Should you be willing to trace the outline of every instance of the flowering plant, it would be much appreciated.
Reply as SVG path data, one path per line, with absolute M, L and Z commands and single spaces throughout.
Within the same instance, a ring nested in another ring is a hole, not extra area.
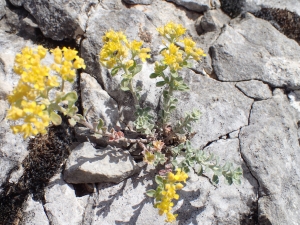
M 155 62 L 155 68 L 154 73 L 150 74 L 150 78 L 161 78 L 162 80 L 156 83 L 156 87 L 164 87 L 162 108 L 159 114 L 160 120 L 156 127 L 149 113 L 150 109 L 141 107 L 139 103 L 139 90 L 134 90 L 132 83 L 134 76 L 143 69 L 136 58 L 140 58 L 143 61 L 150 57 L 148 48 L 141 48 L 143 43 L 136 41 L 128 42 L 126 36 L 121 32 L 110 31 L 105 34 L 103 38 L 104 45 L 100 53 L 100 63 L 110 69 L 113 76 L 121 69 L 123 70 L 121 85 L 122 90 L 131 92 L 133 96 L 136 109 L 135 129 L 139 132 L 146 134 L 148 138 L 148 142 L 139 143 L 143 150 L 144 162 L 155 165 L 161 164 L 165 166 L 155 178 L 157 185 L 156 190 L 148 190 L 147 195 L 155 199 L 154 207 L 158 208 L 160 215 L 166 214 L 167 218 L 166 221 L 171 222 L 175 220 L 177 215 L 172 213 L 173 200 L 178 200 L 179 196 L 176 191 L 183 188 L 190 170 L 198 168 L 197 174 L 202 175 L 206 168 L 210 169 L 215 173 L 211 182 L 218 183 L 220 174 L 224 176 L 228 184 L 236 183 L 240 183 L 240 177 L 242 173 L 240 168 L 234 169 L 232 164 L 227 164 L 220 166 L 218 160 L 214 155 L 204 154 L 203 151 L 192 149 L 189 140 L 188 134 L 192 132 L 192 123 L 199 119 L 200 113 L 197 109 L 192 112 L 186 113 L 185 117 L 174 126 L 170 126 L 170 119 L 172 111 L 176 108 L 177 99 L 173 97 L 174 91 L 185 91 L 189 89 L 182 77 L 179 76 L 178 71 L 183 68 L 191 66 L 191 60 L 199 61 L 205 54 L 202 49 L 196 47 L 196 43 L 189 37 L 184 37 L 186 30 L 182 25 L 170 22 L 164 26 L 157 29 L 163 39 L 164 48 L 160 50 L 161 60 Z M 184 159 L 178 160 L 182 155 Z M 131 56 L 127 57 L 130 50 Z
M 58 48 L 51 50 L 54 63 L 49 67 L 42 64 L 42 60 L 46 57 L 48 50 L 39 45 L 36 49 L 25 47 L 20 54 L 16 54 L 14 72 L 20 76 L 19 83 L 8 98 L 11 105 L 6 118 L 17 121 L 17 125 L 10 126 L 14 133 L 22 133 L 24 138 L 40 133 L 45 134 L 50 123 L 58 126 L 62 121 L 60 114 L 70 117 L 69 122 L 72 127 L 79 122 L 100 135 L 108 137 L 108 144 L 112 144 L 112 142 L 122 140 L 127 143 L 138 143 L 142 150 L 144 161 L 155 166 L 161 163 L 164 167 L 155 178 L 157 185 L 156 190 L 148 190 L 146 194 L 155 199 L 154 207 L 158 208 L 160 216 L 164 214 L 167 216 L 166 222 L 171 222 L 175 220 L 177 215 L 172 213 L 173 201 L 179 199 L 178 191 L 184 187 L 190 170 L 194 170 L 198 175 L 202 175 L 206 169 L 211 169 L 214 174 L 211 182 L 218 183 L 220 175 L 224 176 L 228 184 L 239 183 L 242 173 L 241 168 L 236 168 L 230 163 L 221 166 L 217 157 L 192 148 L 189 140 L 192 136 L 192 123 L 199 119 L 200 113 L 197 109 L 187 113 L 184 118 L 174 125 L 170 125 L 170 119 L 178 101 L 173 95 L 175 91 L 185 91 L 189 89 L 178 72 L 182 68 L 191 66 L 191 60 L 199 61 L 205 55 L 202 49 L 196 47 L 196 43 L 189 37 L 184 36 L 186 29 L 182 25 L 171 22 L 157 29 L 163 39 L 164 48 L 160 52 L 161 60 L 155 63 L 154 73 L 150 74 L 150 78 L 161 78 L 156 84 L 157 87 L 163 87 L 162 109 L 159 113 L 160 120 L 155 124 L 150 112 L 150 108 L 143 108 L 140 104 L 140 89 L 133 86 L 133 78 L 143 69 L 140 61 L 145 62 L 150 56 L 150 48 L 142 48 L 143 42 L 135 40 L 130 42 L 123 33 L 111 30 L 105 33 L 102 40 L 104 44 L 99 57 L 101 65 L 109 68 L 113 77 L 119 72 L 123 72 L 120 86 L 123 91 L 130 91 L 133 96 L 136 111 L 135 130 L 143 134 L 147 139 L 127 139 L 122 131 L 112 129 L 109 133 L 102 120 L 94 124 L 89 124 L 82 115 L 77 114 L 78 108 L 74 105 L 78 98 L 76 91 L 64 92 L 64 82 L 73 82 L 76 74 L 74 70 L 86 67 L 82 58 L 77 55 L 77 51 L 69 48 Z M 55 98 L 50 98 L 49 92 L 55 94 Z

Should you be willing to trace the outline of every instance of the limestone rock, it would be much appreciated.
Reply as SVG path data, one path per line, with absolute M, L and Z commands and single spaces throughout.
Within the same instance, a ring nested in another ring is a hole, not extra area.
M 251 81 L 238 82 L 236 85 L 236 87 L 242 91 L 245 95 L 251 98 L 258 100 L 264 100 L 272 97 L 272 94 L 270 89 L 268 85 L 263 83 L 263 82 L 255 80 L 251 80 Z
M 45 37 L 51 38 L 55 40 L 62 40 L 67 38 L 71 39 L 83 34 L 85 30 L 90 8 L 96 5 L 99 2 L 95 0 L 90 1 L 84 0 L 70 0 L 72 1 L 55 0 L 47 1 L 49 0 L 44 0 L 37 2 L 33 0 L 19 1 L 21 0 L 11 0 L 12 4 L 19 6 L 23 5 L 24 8 L 35 18 L 37 22 L 39 27 L 43 33 Z
M 239 224 L 245 218 L 250 217 L 255 211 L 255 206 L 257 199 L 257 183 L 248 170 L 240 156 L 239 151 L 239 141 L 237 139 L 219 141 L 210 145 L 205 151 L 213 152 L 216 154 L 220 154 L 222 162 L 227 161 L 232 161 L 242 166 L 245 175 L 242 179 L 242 185 L 235 185 L 229 186 L 224 184 L 222 179 L 217 188 L 210 184 L 207 178 L 198 176 L 192 173 L 189 174 L 190 177 L 182 190 L 178 191 L 180 198 L 172 211 L 178 215 L 177 220 L 179 224 Z M 165 216 L 159 216 L 156 209 L 152 206 L 152 199 L 144 195 L 145 191 L 157 187 L 154 181 L 154 176 L 157 172 L 150 165 L 146 169 L 141 171 L 139 175 L 136 175 L 118 184 L 98 184 L 99 195 L 96 199 L 96 206 L 93 215 L 93 224 L 101 223 L 106 224 L 113 224 L 117 222 L 127 224 L 147 225 L 148 224 L 164 224 Z
M 194 11 L 198 12 L 202 12 L 206 11 L 210 9 L 210 1 L 208 0 L 166 0 L 172 2 L 173 2 L 178 5 L 183 6 L 188 9 Z
M 76 197 L 74 189 L 72 185 L 65 182 L 62 178 L 60 174 L 56 174 L 51 180 L 45 190 L 45 203 L 44 207 L 46 211 L 50 224 L 56 225 L 67 224 L 81 225 L 86 201 L 81 201 L 82 199 Z M 88 196 L 85 197 L 87 201 Z
M 197 132 L 193 139 L 191 140 L 193 145 L 197 148 L 201 148 L 207 143 L 218 139 L 222 136 L 232 132 L 248 124 L 248 118 L 253 100 L 247 97 L 234 87 L 234 83 L 224 82 L 220 82 L 210 78 L 198 75 L 189 70 L 183 70 L 182 75 L 184 78 L 186 83 L 190 88 L 190 90 L 186 92 L 176 92 L 175 96 L 178 100 L 177 107 L 172 117 L 172 124 L 176 125 L 176 121 L 184 117 L 184 112 L 190 112 L 194 109 L 200 110 L 201 114 L 200 119 L 192 125 L 192 130 Z
M 245 0 L 243 8 L 244 12 L 245 11 L 253 12 L 261 9 L 262 8 L 270 8 L 287 9 L 288 11 L 298 13 L 296 14 L 300 15 L 300 2 L 296 0 L 287 0 L 283 1 L 279 0 Z
M 105 126 L 106 126 L 110 129 L 115 127 L 118 123 L 119 119 L 118 108 L 116 101 L 109 96 L 107 92 L 103 90 L 96 80 L 96 79 L 85 73 L 81 73 L 80 78 L 81 95 L 82 103 L 83 108 L 86 110 L 86 116 L 87 120 L 91 123 L 98 122 L 100 118 L 104 121 Z
M 207 32 L 211 32 L 219 30 L 221 28 L 230 21 L 230 18 L 219 9 L 215 9 L 217 10 L 210 10 L 204 13 L 204 15 L 198 19 L 197 20 L 195 24 L 196 29 L 198 34 L 200 35 Z
M 12 69 L 13 67 L 15 54 L 21 50 L 26 45 L 32 45 L 32 41 L 27 41 L 15 35 L 8 34 L 4 31 L 0 31 L 0 43 L 1 41 L 0 50 L 0 81 L 1 79 L 0 88 L 0 104 L 1 102 L 0 111 L 0 141 L 1 145 L 0 150 L 0 185 L 2 185 L 6 178 L 10 170 L 21 163 L 28 153 L 27 150 L 27 144 L 28 140 L 24 140 L 22 136 L 13 134 L 9 126 L 14 124 L 10 121 L 5 120 L 6 112 L 9 107 L 9 105 L 6 99 L 7 96 L 16 84 L 17 84 L 19 77 L 13 73 Z
M 298 119 L 296 110 L 291 107 L 286 97 L 281 90 L 276 89 L 271 99 L 255 102 L 252 107 L 249 126 L 242 128 L 239 136 L 241 144 L 241 152 L 253 175 L 255 176 L 259 183 L 259 217 L 260 222 L 268 221 L 272 224 L 297 224 L 300 219 L 300 212 L 297 210 L 300 206 L 300 172 L 298 166 L 300 162 L 298 137 L 297 132 L 298 127 L 297 125 Z
M 213 67 L 219 80 L 226 81 L 241 81 L 253 79 L 260 80 L 275 87 L 287 87 L 293 89 L 299 88 L 300 84 L 300 65 L 299 61 L 300 53 L 300 46 L 294 41 L 289 39 L 278 31 L 269 23 L 261 19 L 257 19 L 249 13 L 242 19 L 235 19 L 230 26 L 227 26 L 211 49 L 212 51 L 212 57 Z
M 32 196 L 29 196 L 25 204 L 23 213 L 23 217 L 21 223 L 21 225 L 28 225 L 41 224 L 45 225 L 49 224 L 49 222 L 44 210 L 42 203 L 34 201 L 32 198 Z
M 72 152 L 67 161 L 66 166 L 64 173 L 64 178 L 66 182 L 71 183 L 94 183 L 109 182 L 118 183 L 135 173 L 138 168 L 133 159 L 128 152 L 118 149 L 111 147 L 110 146 L 104 149 L 95 149 L 88 141 L 77 146 Z
M 295 91 L 290 92 L 288 95 L 289 100 L 291 105 L 292 106 L 298 111 L 299 119 L 300 117 L 300 92 L 299 90 L 295 90 Z
M 152 4 L 153 0 L 123 0 L 125 3 L 130 4 L 135 4 L 148 5 Z
M 5 15 L 6 7 L 6 1 L 4 0 L 0 0 L 0 19 L 3 19 L 1 18 Z

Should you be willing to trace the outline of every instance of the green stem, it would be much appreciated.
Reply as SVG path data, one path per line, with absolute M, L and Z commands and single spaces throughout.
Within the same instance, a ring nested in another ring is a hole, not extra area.
M 133 96 L 134 100 L 134 104 L 135 106 L 139 104 L 137 96 L 135 91 L 134 90 L 132 80 L 134 79 L 130 79 L 129 83 L 129 87 L 130 91 Z M 123 70 L 124 71 L 126 76 L 130 75 L 129 74 L 129 73 L 125 66 L 122 64 L 121 66 Z
M 170 100 L 173 94 L 173 90 L 172 86 L 173 82 L 173 78 L 174 77 L 170 76 L 170 80 L 168 86 L 168 96 L 165 100 L 164 98 L 164 103 L 163 105 L 165 114 L 169 114 L 170 108 Z M 167 116 L 164 115 L 163 118 L 163 127 L 166 127 L 169 119 L 169 115 Z
M 64 86 L 64 80 L 62 78 L 61 88 L 61 92 L 63 92 Z

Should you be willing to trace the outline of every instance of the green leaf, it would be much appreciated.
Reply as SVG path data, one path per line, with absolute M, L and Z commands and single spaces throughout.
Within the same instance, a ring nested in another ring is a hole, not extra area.
M 150 73 L 150 78 L 152 78 L 152 79 L 157 77 L 161 75 L 157 73 L 152 73 L 151 75 Z
M 72 91 L 68 93 L 64 96 L 63 96 L 62 100 L 64 101 L 64 100 L 68 101 L 68 105 L 69 107 L 71 106 L 77 101 L 78 97 L 76 92 L 74 91 Z
M 75 106 L 74 106 L 70 108 L 69 107 L 67 114 L 67 115 L 71 117 L 75 115 L 78 110 L 79 109 Z
M 135 66 L 132 70 L 133 71 L 130 71 L 132 75 L 133 76 L 140 72 L 142 69 L 142 65 L 139 65 L 139 64 Z
M 215 185 L 219 183 L 219 177 L 217 175 L 213 175 L 212 181 L 214 185 L 215 183 Z
M 129 82 L 131 82 L 127 79 L 123 79 L 121 82 L 121 88 L 123 91 L 127 91 L 130 90 L 128 86 L 129 86 Z
M 156 193 L 156 191 L 152 189 L 151 189 L 147 191 L 146 190 L 146 195 L 150 197 L 155 197 Z
M 165 81 L 160 81 L 156 83 L 156 87 L 161 87 L 165 85 Z
M 199 169 L 197 173 L 200 177 L 203 173 L 203 166 L 201 165 L 200 164 Z
M 100 118 L 97 126 L 97 130 L 100 130 L 104 125 L 104 121 Z
M 70 118 L 68 121 L 71 127 L 74 127 L 76 124 L 77 123 L 75 119 L 74 118 Z
M 56 113 L 52 111 L 50 114 L 50 119 L 54 125 L 60 125 L 62 122 L 62 120 L 60 116 Z
M 119 66 L 115 67 L 114 67 L 111 72 L 111 75 L 114 76 L 116 75 L 121 67 Z
M 161 185 L 163 185 L 163 178 L 160 176 L 156 175 L 155 178 L 156 183 L 160 186 Z

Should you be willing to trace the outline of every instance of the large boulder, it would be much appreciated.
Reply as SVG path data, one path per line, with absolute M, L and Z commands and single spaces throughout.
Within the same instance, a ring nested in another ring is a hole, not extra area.
M 251 111 L 250 122 L 249 126 L 242 128 L 239 136 L 242 155 L 250 170 L 254 177 L 258 180 L 259 186 L 259 220 L 261 223 L 280 224 L 297 224 L 300 220 L 300 215 L 298 212 L 300 201 L 300 171 L 298 166 L 300 163 L 300 158 L 299 154 L 300 150 L 297 133 L 298 127 L 297 123 L 299 119 L 296 111 L 289 103 L 282 90 L 276 89 L 272 98 L 254 103 Z
M 91 7 L 95 6 L 99 2 L 95 0 L 73 0 L 69 1 L 57 0 L 43 0 L 39 1 L 29 0 L 10 0 L 11 3 L 17 6 L 23 6 L 35 19 L 39 27 L 43 33 L 45 37 L 51 38 L 55 40 L 72 39 L 77 37 L 77 35 L 83 35 L 86 28 L 89 14 Z
M 118 183 L 137 172 L 138 167 L 128 152 L 121 149 L 117 149 L 112 147 L 108 147 L 104 149 L 95 149 L 88 141 L 79 145 L 73 150 L 66 163 L 66 167 L 64 173 L 64 178 L 66 182 L 78 184 L 79 183 L 96 183 L 109 182 Z
M 240 19 L 238 18 L 233 21 L 230 26 L 226 26 L 218 39 L 211 48 L 212 54 L 212 61 L 215 72 L 219 80 L 224 81 L 243 81 L 253 79 L 260 80 L 274 87 L 287 87 L 292 89 L 296 89 L 300 88 L 300 65 L 299 61 L 300 53 L 300 47 L 295 41 L 288 38 L 273 27 L 269 22 L 256 18 L 250 14 L 246 14 L 244 18 Z
M 199 75 L 190 70 L 185 70 L 181 73 L 191 90 L 184 92 L 176 92 L 175 96 L 178 100 L 177 107 L 172 116 L 172 125 L 176 124 L 177 120 L 184 118 L 186 112 L 191 112 L 193 109 L 200 110 L 201 114 L 200 119 L 192 125 L 192 130 L 197 133 L 192 140 L 192 144 L 197 148 L 202 148 L 208 143 L 219 139 L 220 137 L 239 129 L 248 124 L 248 120 L 251 107 L 253 100 L 247 97 L 234 86 L 234 83 L 217 81 L 211 78 Z

